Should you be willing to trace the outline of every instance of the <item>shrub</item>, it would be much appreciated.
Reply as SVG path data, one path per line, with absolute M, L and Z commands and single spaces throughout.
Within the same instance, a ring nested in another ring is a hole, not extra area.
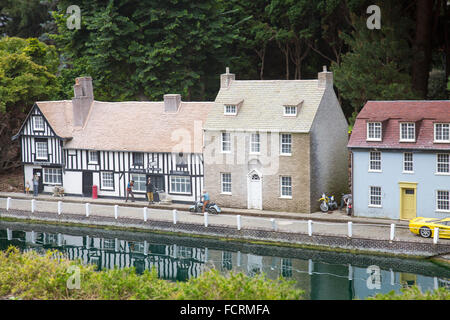
M 304 291 L 294 288 L 294 283 L 281 278 L 276 280 L 267 279 L 265 275 L 259 275 L 255 277 L 249 277 L 241 273 L 231 273 L 224 275 L 213 269 L 185 282 L 172 282 L 164 280 L 158 278 L 156 270 L 145 270 L 140 276 L 136 273 L 134 268 L 115 269 L 96 271 L 93 265 L 84 265 L 79 261 L 71 261 L 64 258 L 59 251 L 49 251 L 44 255 L 39 255 L 36 251 L 20 252 L 16 247 L 11 247 L 0 253 L 0 297 L 6 297 L 22 299 L 46 299 L 61 300 L 66 299 L 99 300 L 122 300 L 126 299 L 149 300 L 173 300 L 177 299 L 204 300 L 212 299 L 221 300 L 235 299 L 240 300 L 300 299 Z M 67 270 L 72 266 L 78 267 L 80 278 L 80 289 L 68 289 L 67 283 L 72 274 Z

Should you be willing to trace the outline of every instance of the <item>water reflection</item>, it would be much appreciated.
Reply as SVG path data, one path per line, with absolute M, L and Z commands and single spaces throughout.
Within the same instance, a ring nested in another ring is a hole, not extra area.
M 132 232 L 126 237 L 117 238 L 82 234 L 86 231 L 64 233 L 67 229 L 61 232 L 50 232 L 37 229 L 24 231 L 5 228 L 0 223 L 0 250 L 4 250 L 10 245 L 15 245 L 24 251 L 33 250 L 44 252 L 49 249 L 56 249 L 62 252 L 70 259 L 80 259 L 83 263 L 96 265 L 99 270 L 117 267 L 135 267 L 138 274 L 155 266 L 160 278 L 175 281 L 185 281 L 192 277 L 196 277 L 210 268 L 215 268 L 225 273 L 232 270 L 243 272 L 250 276 L 262 273 L 273 279 L 280 276 L 294 280 L 297 286 L 306 291 L 306 298 L 316 300 L 365 298 L 379 292 L 387 293 L 392 290 L 398 291 L 405 286 L 418 285 L 425 290 L 445 286 L 450 287 L 450 270 L 433 265 L 425 266 L 416 261 L 402 262 L 401 271 L 396 270 L 395 263 L 384 258 L 382 268 L 369 262 L 358 262 L 356 256 L 350 260 L 340 261 L 341 254 L 320 253 L 320 258 L 303 259 L 295 257 L 303 254 L 300 249 L 290 249 L 291 256 L 278 256 L 271 254 L 259 254 L 255 247 L 246 244 L 241 250 L 236 250 L 227 243 L 223 243 L 222 248 L 218 248 L 217 242 L 209 244 L 204 241 L 195 245 L 183 245 L 159 238 L 155 235 L 149 236 L 142 241 L 133 239 Z M 404 270 L 421 270 L 409 273 Z M 135 237 L 145 237 L 141 234 Z M 108 235 L 115 235 L 112 231 Z M 269 252 L 274 249 L 268 247 Z

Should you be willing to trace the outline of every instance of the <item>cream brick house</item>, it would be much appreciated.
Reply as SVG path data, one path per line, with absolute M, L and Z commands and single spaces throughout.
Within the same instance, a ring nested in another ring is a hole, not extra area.
M 204 184 L 213 201 L 225 207 L 245 208 L 297 212 L 312 212 L 318 209 L 318 200 L 323 192 L 338 194 L 347 190 L 348 156 L 346 147 L 348 142 L 347 131 L 348 125 L 333 88 L 333 74 L 324 69 L 315 80 L 236 80 L 234 74 L 230 74 L 227 67 L 226 73 L 221 75 L 221 87 L 204 125 Z

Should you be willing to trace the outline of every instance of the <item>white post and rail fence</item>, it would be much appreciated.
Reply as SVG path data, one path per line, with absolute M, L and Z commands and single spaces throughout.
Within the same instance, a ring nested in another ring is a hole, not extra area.
M 327 223 L 310 220 L 299 220 L 291 221 L 288 219 L 282 219 L 284 224 L 294 223 L 301 224 L 306 224 L 306 230 L 298 232 L 300 233 L 307 233 L 307 235 L 311 237 L 314 235 L 326 235 L 326 233 L 314 231 L 313 225 L 327 224 L 336 226 L 339 225 L 345 225 L 343 222 Z M 36 199 L 25 200 L 23 199 L 13 199 L 10 197 L 6 197 L 6 211 L 12 210 L 13 203 L 16 201 L 29 201 L 31 213 L 36 214 Z M 382 225 L 378 224 L 388 230 L 388 238 L 390 242 L 398 240 L 396 237 L 397 229 L 401 227 L 394 223 Z M 278 221 L 273 218 L 252 217 L 246 216 L 246 219 L 256 219 L 268 221 L 270 222 L 270 230 L 274 231 L 285 232 L 280 229 Z M 373 224 L 354 223 L 348 220 L 347 224 L 346 237 L 350 238 L 354 238 L 354 229 L 355 225 L 359 227 L 364 226 L 373 226 Z M 143 207 L 142 211 L 144 223 L 148 221 L 151 215 L 152 209 L 147 207 Z M 236 215 L 235 220 L 236 229 L 239 231 L 243 229 L 243 219 L 242 215 Z M 172 221 L 175 226 L 180 220 L 180 214 L 177 209 L 172 209 Z M 439 241 L 439 228 L 434 228 L 433 232 L 432 243 L 436 245 Z M 85 203 L 84 206 L 85 215 L 88 219 L 92 214 L 91 203 Z M 204 227 L 208 227 L 210 224 L 208 212 L 203 213 L 203 223 Z M 60 215 L 64 212 L 63 201 L 57 201 L 57 214 Z M 114 205 L 112 210 L 115 220 L 119 220 L 119 205 Z M 228 223 L 227 226 L 232 226 L 233 224 Z M 104 207 L 108 205 L 100 205 Z M 124 213 L 123 216 L 127 216 Z M 215 217 L 212 220 L 214 221 Z

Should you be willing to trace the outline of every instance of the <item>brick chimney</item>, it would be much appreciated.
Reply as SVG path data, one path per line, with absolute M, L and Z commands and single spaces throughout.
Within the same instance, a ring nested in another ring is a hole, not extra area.
M 233 80 L 235 80 L 235 74 L 233 74 L 229 73 L 229 67 L 226 67 L 226 73 L 220 75 L 220 86 L 221 90 L 223 87 L 224 89 L 228 88 Z
M 92 104 L 94 100 L 92 81 L 92 77 L 80 77 L 76 78 L 74 88 L 74 96 L 72 100 L 73 108 L 73 121 L 75 127 L 82 127 L 84 126 Z
M 179 94 L 165 94 L 164 97 L 164 108 L 165 112 L 173 113 L 177 112 L 180 106 L 181 102 L 181 95 Z
M 323 66 L 323 71 L 318 73 L 318 84 L 319 88 L 328 87 L 332 87 L 333 85 L 333 73 L 328 71 L 326 66 Z

